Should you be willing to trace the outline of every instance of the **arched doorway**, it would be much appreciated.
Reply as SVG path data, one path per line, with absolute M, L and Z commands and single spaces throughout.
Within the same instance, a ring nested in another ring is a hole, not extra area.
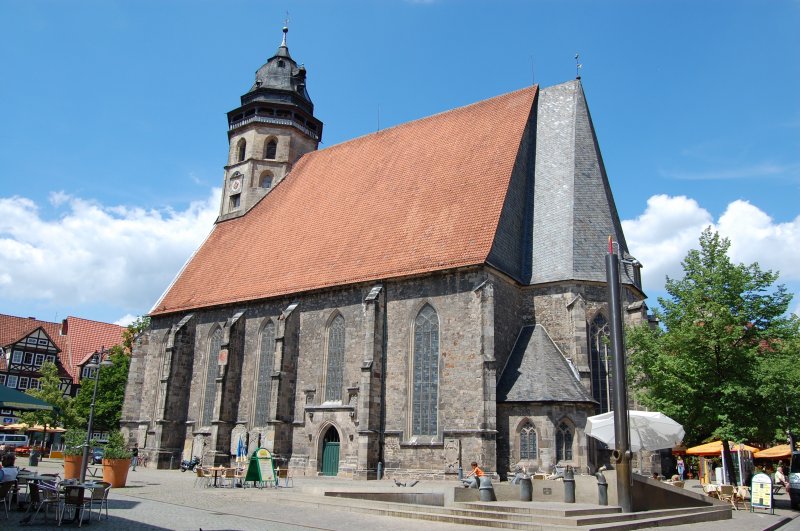
M 327 431 L 323 439 L 322 456 L 322 474 L 325 476 L 334 476 L 338 475 L 339 461 L 340 440 L 338 432 L 335 427 L 331 426 Z

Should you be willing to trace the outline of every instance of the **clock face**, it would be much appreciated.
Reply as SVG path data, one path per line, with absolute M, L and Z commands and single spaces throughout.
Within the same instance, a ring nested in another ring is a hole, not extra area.
M 240 177 L 235 179 L 230 180 L 230 190 L 233 192 L 239 192 L 241 189 L 241 181 Z

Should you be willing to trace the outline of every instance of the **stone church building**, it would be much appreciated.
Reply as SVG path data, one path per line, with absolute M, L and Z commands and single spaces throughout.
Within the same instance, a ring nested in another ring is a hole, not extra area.
M 151 328 L 135 345 L 122 418 L 123 431 L 161 466 L 167 466 L 171 457 L 202 455 L 205 463 L 231 463 L 241 439 L 249 448 L 267 447 L 296 474 L 375 478 L 380 464 L 389 476 L 442 477 L 475 459 L 487 470 L 505 472 L 519 466 L 548 472 L 556 465 L 571 465 L 584 472 L 598 464 L 602 451 L 584 435 L 585 418 L 610 409 L 607 294 L 604 259 L 611 235 L 623 258 L 622 287 L 625 322 L 646 319 L 638 263 L 629 256 L 580 79 L 543 89 L 535 85 L 318 150 L 323 128 L 306 88 L 306 70 L 289 55 L 285 36 L 276 53 L 256 73 L 255 82 L 228 117 L 229 150 L 219 217 L 211 233 L 151 310 Z

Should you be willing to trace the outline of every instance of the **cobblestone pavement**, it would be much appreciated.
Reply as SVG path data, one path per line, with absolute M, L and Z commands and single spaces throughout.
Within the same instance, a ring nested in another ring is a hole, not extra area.
M 338 498 L 336 509 L 315 505 L 312 501 L 326 489 L 372 489 L 392 486 L 389 482 L 359 482 L 329 478 L 295 478 L 293 489 L 214 489 L 194 488 L 195 475 L 188 472 L 142 469 L 129 472 L 127 488 L 112 490 L 109 499 L 109 518 L 98 525 L 96 512 L 90 528 L 137 530 L 143 529 L 214 530 L 320 530 L 351 531 L 355 530 L 398 531 L 416 530 L 449 531 L 480 528 L 472 526 L 439 523 L 350 512 L 347 499 Z M 800 520 L 793 519 L 800 514 L 789 508 L 788 495 L 776 496 L 776 515 L 734 510 L 732 520 L 670 527 L 677 531 L 700 529 L 711 531 L 753 531 L 779 528 L 800 531 Z M 41 472 L 62 471 L 61 461 L 44 460 L 37 468 Z M 29 528 L 54 528 L 53 517 L 46 523 L 40 514 Z M 9 523 L 17 527 L 25 513 L 12 510 Z M 311 503 L 297 502 L 296 497 L 306 497 Z M 0 511 L 0 528 L 4 528 L 3 515 Z M 687 484 L 688 489 L 696 486 Z

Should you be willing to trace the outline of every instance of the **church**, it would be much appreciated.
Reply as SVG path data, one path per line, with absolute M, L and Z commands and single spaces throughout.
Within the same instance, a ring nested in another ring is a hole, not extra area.
M 638 263 L 628 252 L 580 78 L 543 89 L 535 85 L 318 150 L 323 128 L 307 90 L 307 72 L 288 52 L 285 27 L 282 44 L 261 68 L 239 106 L 227 114 L 229 146 L 219 216 L 210 234 L 151 309 L 151 327 L 135 344 L 121 422 L 124 434 L 160 467 L 168 466 L 171 458 L 201 456 L 204 463 L 229 464 L 241 442 L 250 450 L 266 447 L 295 475 L 328 475 L 372 480 L 382 471 L 389 477 L 445 478 L 473 460 L 502 475 L 518 467 L 535 472 L 569 465 L 584 473 L 597 466 L 604 450 L 583 434 L 587 417 L 610 409 L 611 386 L 605 256 L 610 235 L 620 255 L 623 317 L 626 325 L 648 319 Z

